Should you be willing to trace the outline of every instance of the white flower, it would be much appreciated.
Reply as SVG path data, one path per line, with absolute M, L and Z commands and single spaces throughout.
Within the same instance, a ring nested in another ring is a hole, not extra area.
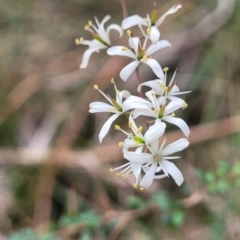
M 182 138 L 164 147 L 165 141 L 162 144 L 159 149 L 159 142 L 157 141 L 149 146 L 150 153 L 136 152 L 125 152 L 124 157 L 128 160 L 133 163 L 138 162 L 142 164 L 142 168 L 145 174 L 140 183 L 141 189 L 148 188 L 152 183 L 154 179 L 159 179 L 171 175 L 179 187 L 184 181 L 182 174 L 176 166 L 171 162 L 167 160 L 176 159 L 180 157 L 175 157 L 168 156 L 176 152 L 182 151 L 184 149 L 189 145 L 189 142 L 185 139 Z M 158 174 L 163 170 L 163 174 Z
M 84 52 L 81 65 L 80 64 L 80 68 L 86 68 L 90 57 L 93 52 L 98 52 L 102 49 L 105 49 L 111 46 L 111 42 L 109 36 L 110 31 L 114 29 L 115 30 L 119 32 L 120 38 L 122 35 L 122 30 L 120 26 L 116 24 L 112 24 L 107 27 L 107 29 L 104 28 L 104 24 L 111 18 L 109 15 L 105 16 L 101 23 L 100 24 L 98 20 L 95 16 L 95 20 L 97 25 L 96 27 L 90 20 L 88 23 L 85 27 L 85 30 L 89 31 L 92 35 L 93 36 L 93 40 L 89 41 L 90 40 L 84 40 L 83 38 L 75 39 L 76 44 L 79 45 L 79 44 L 88 45 L 89 49 Z
M 155 52 L 161 49 L 172 45 L 168 42 L 169 41 L 163 40 L 156 42 L 156 44 L 152 44 L 146 49 L 147 40 L 148 36 L 146 36 L 143 46 L 141 46 L 140 39 L 137 37 L 131 37 L 131 32 L 132 31 L 128 30 L 128 35 L 130 36 L 129 43 L 130 46 L 132 50 L 131 50 L 124 46 L 117 46 L 111 47 L 107 50 L 107 54 L 112 55 L 116 55 L 129 57 L 135 60 L 129 64 L 125 67 L 124 67 L 120 73 L 120 77 L 125 81 L 128 79 L 133 72 L 140 64 L 140 63 L 144 63 L 150 66 L 158 78 L 162 79 L 164 76 L 162 69 L 158 62 L 154 59 L 151 58 L 151 55 Z
M 150 18 L 148 14 L 147 13 L 147 18 L 143 18 L 138 15 L 134 15 L 127 18 L 123 20 L 122 24 L 122 28 L 124 29 L 128 29 L 134 26 L 138 25 L 140 28 L 143 34 L 144 35 L 145 35 L 144 30 L 143 32 L 142 26 L 146 26 L 146 27 L 150 28 L 150 38 L 153 43 L 155 43 L 159 40 L 160 36 L 160 31 L 159 33 L 158 26 L 163 22 L 167 15 L 175 13 L 178 9 L 182 7 L 180 4 L 174 6 L 166 12 L 163 16 L 158 19 L 157 18 L 157 13 L 156 6 L 154 6 L 154 8 Z
M 127 135 L 127 139 L 125 139 L 123 143 L 120 143 L 120 146 L 123 145 L 123 152 L 124 152 L 130 148 L 135 147 L 147 145 L 152 143 L 156 141 L 164 134 L 166 126 L 166 124 L 160 121 L 162 120 L 158 119 L 157 119 L 153 125 L 149 127 L 145 134 L 142 134 L 142 126 L 138 127 L 137 126 L 130 113 L 129 118 L 129 128 L 131 128 L 133 132 L 134 133 L 129 133 L 123 130 L 117 125 L 116 124 L 115 129 L 120 130 L 125 134 Z
M 102 140 L 106 135 L 108 132 L 113 121 L 117 119 L 120 115 L 129 110 L 135 108 L 145 108 L 150 105 L 148 101 L 135 96 L 130 96 L 129 92 L 125 90 L 120 92 L 117 88 L 115 83 L 113 79 L 110 81 L 114 84 L 116 95 L 116 100 L 105 94 L 100 90 L 99 90 L 97 84 L 93 87 L 98 90 L 108 101 L 111 104 L 109 104 L 102 102 L 93 102 L 90 104 L 90 108 L 89 112 L 91 113 L 102 112 L 109 112 L 114 113 L 105 123 L 102 128 L 99 134 L 99 139 L 101 143 L 103 141 Z M 123 98 L 128 98 L 124 101 L 123 102 Z M 137 101 L 135 100 L 138 99 Z
M 175 81 L 174 81 L 176 73 L 176 70 L 174 73 L 170 82 L 167 87 L 167 74 L 168 68 L 164 68 L 165 76 L 163 80 L 162 79 L 158 79 L 145 82 L 139 85 L 137 89 L 139 93 L 140 91 L 142 86 L 146 86 L 151 88 L 155 93 L 161 97 L 161 99 L 162 100 L 158 99 L 159 102 L 164 100 L 166 98 L 170 100 L 177 100 L 182 101 L 183 105 L 185 102 L 185 101 L 177 97 L 174 97 L 177 95 L 189 93 L 190 91 L 181 92 L 175 83 L 177 82 Z
M 185 135 L 187 138 L 190 133 L 189 127 L 188 126 L 185 121 L 184 121 L 180 118 L 176 118 L 174 112 L 175 111 L 180 108 L 184 108 L 188 105 L 184 102 L 176 100 L 172 101 L 166 105 L 165 101 L 162 101 L 162 99 L 157 99 L 154 91 L 150 91 L 145 94 L 148 97 L 152 104 L 152 105 L 153 106 L 142 109 L 135 109 L 132 113 L 133 118 L 136 118 L 141 115 L 146 116 L 152 117 L 158 119 L 160 119 L 164 121 L 175 125 L 179 127 Z M 147 106 L 149 105 L 145 105 L 145 107 Z

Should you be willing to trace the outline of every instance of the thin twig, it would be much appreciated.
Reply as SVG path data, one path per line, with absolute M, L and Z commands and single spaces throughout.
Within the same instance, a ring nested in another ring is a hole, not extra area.
M 125 0 L 120 0 L 121 5 L 123 14 L 123 17 L 126 18 L 128 17 L 128 13 L 126 5 Z

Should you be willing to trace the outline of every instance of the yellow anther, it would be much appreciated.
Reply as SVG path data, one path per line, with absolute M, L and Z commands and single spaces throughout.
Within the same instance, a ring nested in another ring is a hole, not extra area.
M 122 49 L 124 51 L 128 50 L 127 49 L 127 47 L 123 46 Z
M 147 28 L 147 34 L 150 35 L 151 31 L 151 29 L 149 28 Z
M 170 69 L 167 67 L 166 67 L 162 70 L 165 72 L 166 72 Z
M 153 111 L 154 113 L 158 113 L 158 109 L 154 109 Z
M 115 129 L 118 130 L 120 130 L 121 129 L 119 125 L 115 125 Z
M 119 147 L 123 147 L 124 146 L 124 142 L 119 142 Z
M 89 30 L 89 25 L 85 25 L 84 28 L 84 30 Z
M 112 85 L 114 82 L 114 78 L 112 78 L 111 81 Z
M 137 184 L 135 183 L 133 183 L 133 188 L 137 189 Z
M 80 43 L 84 41 L 84 38 L 82 37 L 79 38 Z
M 143 191 L 144 189 L 145 188 L 141 187 L 140 190 Z
M 92 21 L 90 19 L 88 22 L 89 27 L 93 26 L 92 25 Z
M 114 112 L 117 110 L 114 108 L 109 108 L 109 112 L 115 113 Z
M 121 174 L 120 173 L 116 173 L 116 175 L 117 177 L 121 177 Z
M 121 177 L 124 178 L 125 176 L 126 175 L 122 174 Z
M 137 146 L 139 146 L 139 141 L 136 141 L 134 145 Z
M 173 117 L 175 117 L 175 113 L 173 111 L 171 115 Z
M 110 171 L 108 172 L 113 173 L 113 169 L 112 168 L 108 170 Z
M 165 90 L 166 86 L 162 83 L 160 83 L 160 87 L 164 88 Z
M 152 96 L 155 96 L 155 92 L 153 90 L 151 93 Z
M 116 90 L 116 95 L 119 95 L 120 91 L 118 90 Z
M 142 132 L 142 126 L 140 126 L 137 130 L 136 132 L 137 134 Z
M 75 44 L 78 45 L 80 44 L 80 42 L 78 38 L 75 39 Z
M 94 85 L 94 89 L 98 90 L 96 89 L 98 89 L 98 85 Z
M 127 30 L 127 33 L 130 38 L 131 35 L 131 30 Z
M 144 62 L 145 60 L 146 62 L 148 58 L 145 54 L 143 57 Z
M 91 106 L 89 106 L 90 111 L 92 109 L 94 108 Z
M 188 104 L 185 102 L 184 101 L 182 105 L 182 109 L 183 109 L 187 108 Z
M 129 128 L 132 128 L 132 122 L 129 122 L 128 125 Z

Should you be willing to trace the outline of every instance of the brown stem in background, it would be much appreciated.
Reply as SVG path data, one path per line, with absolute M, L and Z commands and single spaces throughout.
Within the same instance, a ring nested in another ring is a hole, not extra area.
M 121 5 L 123 13 L 123 17 L 126 18 L 128 17 L 128 13 L 125 0 L 120 0 Z

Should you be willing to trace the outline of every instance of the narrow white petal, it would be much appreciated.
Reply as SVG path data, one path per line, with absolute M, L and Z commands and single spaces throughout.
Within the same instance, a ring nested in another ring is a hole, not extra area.
M 156 95 L 152 93 L 154 92 L 151 90 L 145 93 L 145 94 L 151 102 L 152 103 L 152 107 L 155 109 L 158 109 L 158 111 L 160 107 L 159 106 L 158 102 L 156 98 Z
M 123 110 L 123 112 L 127 111 L 131 109 L 142 109 L 149 108 L 151 106 L 150 102 L 149 102 L 146 100 L 136 96 L 131 96 L 129 97 L 124 101 L 122 106 Z
M 190 133 L 190 130 L 188 126 L 185 121 L 180 118 L 172 117 L 170 116 L 166 116 L 161 119 L 163 120 L 170 123 L 175 125 L 179 127 L 182 131 L 186 137 L 188 137 Z
M 133 50 L 134 48 L 135 55 L 138 55 L 138 49 L 140 42 L 139 37 L 130 37 L 128 43 L 129 41 L 129 45 Z
M 110 15 L 106 15 L 108 16 L 105 16 L 99 25 L 99 26 L 96 32 L 97 32 L 100 37 L 108 44 L 110 45 L 109 33 L 108 35 L 105 29 L 104 24 L 111 18 Z
M 132 164 L 132 169 L 133 173 L 137 180 L 138 180 L 139 174 L 140 174 L 142 165 L 141 164 L 133 163 Z
M 136 59 L 136 55 L 130 50 L 129 49 L 123 50 L 122 51 L 123 47 L 124 46 L 116 46 L 108 48 L 107 53 L 107 54 L 112 56 L 115 55 L 130 57 L 131 58 Z
M 109 130 L 114 120 L 115 121 L 118 117 L 118 116 L 122 114 L 115 114 L 113 115 L 106 121 L 101 130 L 99 134 L 99 139 L 100 143 L 101 143 L 104 137 L 105 137 Z
M 155 162 L 153 162 L 151 166 L 145 175 L 140 183 L 140 186 L 144 188 L 148 188 L 152 183 L 154 178 L 156 169 L 157 167 L 157 163 Z
M 168 115 L 182 107 L 182 101 L 179 99 L 180 100 L 176 99 L 167 104 L 164 114 L 165 116 Z
M 124 158 L 132 162 L 133 163 L 143 164 L 147 163 L 152 160 L 153 160 L 153 158 L 152 154 L 146 153 L 130 152 L 129 151 L 124 153 Z
M 150 66 L 155 74 L 159 79 L 163 79 L 164 77 L 164 75 L 161 67 L 159 63 L 154 59 L 152 59 L 148 58 L 146 61 L 142 60 L 141 62 L 142 62 Z
M 170 47 L 171 45 L 168 41 L 164 40 L 162 40 L 155 43 L 156 44 L 151 44 L 149 48 L 147 50 L 145 54 L 148 56 L 152 55 L 155 52 L 166 47 Z
M 165 132 L 166 124 L 162 122 L 160 121 L 162 120 L 157 119 L 154 124 L 155 125 L 150 126 L 148 130 L 147 131 L 144 136 L 145 142 L 147 144 L 149 144 L 153 142 L 158 140 L 158 138 L 160 138 L 163 134 Z
M 154 113 L 152 109 L 135 109 L 132 113 L 132 115 L 134 119 L 140 116 L 147 116 L 156 118 L 156 114 Z
M 115 24 L 113 24 L 109 25 L 109 27 L 107 29 L 107 35 L 109 36 L 111 30 L 115 30 L 119 33 L 119 37 L 122 37 L 123 33 L 122 29 L 119 25 Z
M 150 36 L 149 36 L 152 42 L 155 43 L 159 40 L 160 36 L 160 33 L 156 26 L 152 26 L 151 29 Z
M 138 15 L 135 15 L 128 17 L 123 20 L 122 25 L 122 29 L 127 29 L 132 27 L 138 25 L 148 26 L 148 24 L 143 18 Z
M 90 104 L 90 108 L 89 112 L 91 113 L 102 112 L 113 112 L 111 111 L 115 108 L 111 105 L 103 102 L 93 102 L 91 103 Z
M 160 85 L 161 81 L 162 80 L 156 79 L 154 80 L 148 81 L 143 83 L 138 86 L 137 91 L 140 92 L 142 86 L 146 86 L 152 88 L 152 89 L 155 93 L 159 95 L 163 94 L 163 90 Z
M 163 22 L 166 17 L 167 16 L 176 12 L 178 12 L 176 11 L 182 7 L 179 3 L 178 5 L 175 5 L 165 13 L 162 17 L 158 19 L 155 25 L 158 26 Z
M 139 61 L 134 61 L 132 62 L 122 69 L 120 73 L 120 76 L 122 80 L 126 81 L 138 66 L 139 65 Z
M 89 60 L 90 57 L 93 52 L 97 52 L 100 50 L 95 48 L 94 48 L 90 48 L 86 50 L 83 55 L 82 62 L 80 66 L 81 69 L 82 67 L 82 69 L 87 67 Z
M 117 96 L 117 100 L 118 104 L 122 107 L 123 103 L 123 98 L 127 98 L 130 97 L 130 92 L 126 90 L 124 90 L 120 92 L 119 93 Z
M 161 151 L 161 155 L 164 157 L 170 155 L 174 153 L 179 152 L 188 147 L 189 143 L 187 139 L 181 138 L 183 139 L 180 139 L 168 145 Z
M 184 179 L 182 173 L 180 171 L 173 163 L 166 160 L 162 160 L 161 163 L 161 164 L 168 173 L 168 174 L 172 176 L 172 177 L 175 181 L 178 186 L 179 186 L 183 183 Z

